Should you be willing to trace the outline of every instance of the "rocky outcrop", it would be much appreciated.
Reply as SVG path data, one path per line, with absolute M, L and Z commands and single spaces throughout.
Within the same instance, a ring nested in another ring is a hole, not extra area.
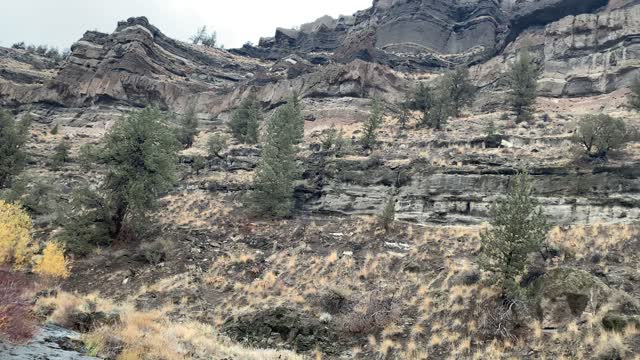
M 87 356 L 85 346 L 79 339 L 79 334 L 54 326 L 45 326 L 39 332 L 37 336 L 26 344 L 11 345 L 6 343 L 0 342 L 0 357 L 4 360 L 21 360 L 44 359 L 77 360 L 96 360 L 99 358 Z

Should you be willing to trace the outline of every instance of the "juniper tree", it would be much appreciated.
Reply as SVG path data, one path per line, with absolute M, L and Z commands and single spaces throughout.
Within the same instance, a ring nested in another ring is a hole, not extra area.
M 110 231 L 112 238 L 118 238 L 125 224 L 132 226 L 137 221 L 143 218 L 156 204 L 157 198 L 163 193 L 171 189 L 176 180 L 175 174 L 176 170 L 178 143 L 168 124 L 166 117 L 156 107 L 149 107 L 118 120 L 106 135 L 101 157 L 107 168 L 107 175 L 102 187 L 109 205 L 112 210 L 111 215 L 112 227 Z
M 512 63 L 507 74 L 507 78 L 509 87 L 509 100 L 512 110 L 517 114 L 517 122 L 521 122 L 529 119 L 535 102 L 537 89 L 537 81 L 540 75 L 540 72 L 537 66 L 533 61 L 531 54 L 528 49 L 524 48 L 520 53 L 514 63 Z
M 362 145 L 365 150 L 371 150 L 376 146 L 377 142 L 377 133 L 379 129 L 383 122 L 383 116 L 384 116 L 382 104 L 378 99 L 374 99 L 372 107 L 371 113 L 364 125 L 363 131 L 363 135 L 361 139 Z
M 528 255 L 541 250 L 550 228 L 542 208 L 532 193 L 531 179 L 526 172 L 521 172 L 514 177 L 507 197 L 494 203 L 490 210 L 490 228 L 481 233 L 481 259 L 480 264 L 484 269 L 497 275 L 498 284 L 502 287 L 504 296 L 517 296 L 518 287 L 516 280 L 518 276 L 523 274 L 527 261 Z
M 442 91 L 449 91 L 449 98 L 452 114 L 454 116 L 459 116 L 462 109 L 472 103 L 475 96 L 475 87 L 470 83 L 468 68 L 464 66 L 458 66 L 452 71 L 446 74 L 440 86 L 443 87 Z
M 52 161 L 52 166 L 54 170 L 57 170 L 67 162 L 69 161 L 69 154 L 70 146 L 67 141 L 63 140 L 54 148 L 54 153 Z
M 432 95 L 431 90 L 428 86 L 423 83 L 420 83 L 414 92 L 412 98 L 410 102 L 411 106 L 411 109 L 420 111 L 424 112 L 428 111 L 432 103 Z
M 195 137 L 198 133 L 198 120 L 196 110 L 195 102 L 191 102 L 187 105 L 185 113 L 182 116 L 180 122 L 179 135 L 178 137 L 183 146 L 190 149 L 193 145 Z
M 631 139 L 634 132 L 630 130 L 622 119 L 603 114 L 596 115 L 586 115 L 580 122 L 573 141 L 583 147 L 587 156 L 599 159 L 606 159 L 610 152 L 624 147 Z
M 261 107 L 256 95 L 252 93 L 240 104 L 239 108 L 234 111 L 228 124 L 229 127 L 234 138 L 241 143 L 250 144 L 255 144 L 258 142 L 259 128 L 259 123 L 263 117 Z
M 406 129 L 407 124 L 411 116 L 409 103 L 408 105 L 407 102 L 402 102 L 397 105 L 399 113 L 399 123 L 402 130 Z
M 395 199 L 391 196 L 387 201 L 384 208 L 382 213 L 379 217 L 379 221 L 384 230 L 388 233 L 392 228 L 393 224 L 395 220 Z
M 299 175 L 296 165 L 297 145 L 300 140 L 299 125 L 295 125 L 302 117 L 299 104 L 292 98 L 288 103 L 277 110 L 269 122 L 266 131 L 266 141 L 262 150 L 260 163 L 256 171 L 252 199 L 253 207 L 258 214 L 268 217 L 281 218 L 289 215 L 292 207 L 294 188 L 294 183 Z
M 217 133 L 217 134 L 210 135 L 207 144 L 208 150 L 208 154 L 210 158 L 214 157 L 214 156 L 222 159 L 223 157 L 221 154 L 227 149 L 228 145 L 228 137 L 225 135 Z
M 26 116 L 20 121 L 16 122 L 8 112 L 0 109 L 0 189 L 9 186 L 11 178 L 19 173 L 24 167 L 26 160 L 26 153 L 24 148 L 28 138 L 29 127 L 31 123 L 30 117 Z
M 449 91 L 448 91 L 443 82 L 442 81 L 432 95 L 432 103 L 430 107 L 423 115 L 422 124 L 436 130 L 440 130 L 444 128 L 449 118 L 453 113 L 452 104 Z

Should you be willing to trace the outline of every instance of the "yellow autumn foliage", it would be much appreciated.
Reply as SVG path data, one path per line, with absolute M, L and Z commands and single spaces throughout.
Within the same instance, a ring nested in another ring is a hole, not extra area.
M 22 210 L 19 206 L 10 204 L 0 200 L 0 265 L 12 265 L 16 269 L 23 269 L 29 265 L 36 250 L 36 246 L 33 243 L 31 235 L 32 225 L 31 219 L 26 212 Z
M 37 262 L 34 268 L 34 272 L 41 275 L 53 277 L 66 278 L 70 275 L 68 263 L 64 255 L 64 249 L 63 245 L 56 241 L 50 241 L 43 251 L 43 255 Z

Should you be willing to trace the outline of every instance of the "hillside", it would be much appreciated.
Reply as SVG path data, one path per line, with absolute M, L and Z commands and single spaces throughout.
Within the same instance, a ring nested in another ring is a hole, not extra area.
M 20 47 L 0 48 L 0 105 L 16 120 L 32 118 L 26 145 L 28 161 L 14 188 L 0 190 L 0 194 L 14 194 L 33 220 L 35 241 L 43 244 L 62 237 L 69 222 L 91 227 L 72 217 L 81 209 L 74 201 L 78 189 L 96 189 L 110 176 L 108 164 L 98 161 L 86 165 L 86 148 L 100 144 L 121 119 L 152 104 L 168 116 L 173 129 L 192 111 L 199 130 L 192 147 L 179 149 L 176 184 L 158 195 L 159 206 L 145 216 L 140 234 L 126 234 L 79 253 L 68 243 L 69 278 L 53 281 L 26 274 L 38 290 L 27 295 L 44 332 L 30 343 L 0 342 L 0 358 L 20 360 L 39 356 L 116 359 L 640 359 L 640 170 L 639 113 L 628 106 L 632 84 L 640 75 L 640 1 L 634 0 L 374 0 L 371 8 L 337 19 L 324 17 L 294 29 L 281 28 L 258 44 L 227 50 L 190 44 L 169 38 L 144 17 L 122 20 L 111 35 L 88 30 L 59 62 Z M 550 222 L 544 247 L 526 257 L 526 271 L 515 279 L 527 299 L 507 300 L 483 265 L 483 233 L 490 229 L 491 207 L 509 194 L 522 170 L 527 170 L 534 196 Z M 300 173 L 294 184 L 291 215 L 277 220 L 249 212 L 270 124 L 294 92 L 300 99 L 305 132 L 294 162 Z M 423 113 L 414 108 L 403 126 L 401 104 L 411 98 L 420 84 L 436 88 L 458 64 L 467 68 L 475 99 L 458 114 L 450 116 L 441 130 L 423 126 Z M 602 158 L 586 158 L 574 138 L 585 115 L 604 114 L 624 120 L 629 141 Z M 526 52 L 539 71 L 534 109 L 529 120 L 519 122 L 509 105 L 509 68 Z M 264 114 L 258 144 L 244 144 L 229 135 L 236 109 L 254 96 Z M 361 138 L 379 100 L 383 114 L 374 149 L 362 148 Z M 69 159 L 54 167 L 51 162 L 62 141 L 70 144 Z M 212 136 L 229 136 L 228 146 L 213 156 L 209 149 Z M 333 130 L 347 143 L 337 152 L 324 144 Z M 378 222 L 392 198 L 393 223 L 388 230 Z M 0 295 L 0 331 L 4 323 Z

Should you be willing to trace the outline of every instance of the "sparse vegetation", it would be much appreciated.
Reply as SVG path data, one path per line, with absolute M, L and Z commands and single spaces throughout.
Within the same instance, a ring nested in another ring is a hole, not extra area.
M 23 117 L 21 121 L 15 121 L 9 113 L 0 108 L 0 189 L 10 186 L 11 178 L 19 173 L 24 167 L 27 155 L 24 149 L 26 143 L 31 121 L 28 116 Z
M 228 137 L 222 134 L 216 133 L 217 134 L 210 135 L 207 142 L 208 154 L 210 158 L 215 157 L 221 158 L 225 158 L 221 155 L 227 150 L 228 146 Z
M 34 272 L 42 276 L 60 278 L 68 278 L 70 275 L 69 264 L 65 256 L 65 250 L 63 245 L 57 241 L 50 241 L 44 249 L 41 258 L 38 259 L 34 268 Z
M 234 111 L 229 122 L 230 129 L 233 136 L 239 142 L 247 144 L 255 144 L 258 142 L 260 121 L 261 122 L 263 118 L 261 106 L 256 96 L 252 93 L 244 100 L 242 102 L 239 108 Z
M 54 154 L 51 165 L 54 170 L 57 170 L 70 160 L 69 156 L 70 144 L 66 140 L 62 140 L 54 149 Z
M 371 109 L 371 113 L 368 118 L 364 125 L 362 138 L 361 139 L 361 144 L 365 150 L 370 150 L 374 149 L 377 144 L 378 135 L 378 131 L 383 122 L 384 110 L 382 105 L 379 99 L 374 99 Z
M 391 230 L 395 221 L 395 210 L 396 202 L 394 197 L 390 197 L 386 203 L 382 213 L 380 216 L 379 221 L 382 227 L 388 234 Z
M 198 28 L 197 32 L 190 38 L 191 42 L 195 45 L 201 45 L 208 48 L 213 48 L 217 47 L 217 32 L 213 31 L 209 33 L 206 26 L 201 26 L 203 27 Z
M 196 111 L 196 106 L 194 102 L 192 102 L 187 105 L 185 112 L 181 118 L 178 138 L 182 144 L 186 148 L 190 148 L 193 146 L 194 138 L 199 134 L 198 127 L 198 119 Z
M 517 117 L 517 122 L 529 121 L 532 117 L 532 111 L 537 95 L 537 82 L 540 75 L 540 72 L 537 66 L 533 61 L 531 54 L 528 48 L 524 48 L 520 52 L 515 61 L 510 67 L 507 74 L 507 78 L 509 89 L 510 105 Z
M 205 158 L 201 156 L 196 156 L 193 158 L 192 169 L 195 171 L 196 175 L 199 175 L 201 170 L 205 169 L 207 163 Z
M 519 286 L 515 280 L 523 274 L 529 254 L 540 251 L 542 248 L 550 228 L 542 208 L 532 193 L 531 179 L 525 171 L 514 177 L 509 193 L 506 198 L 497 202 L 491 209 L 491 214 L 490 228 L 481 233 L 482 253 L 481 264 L 484 269 L 495 274 L 499 285 L 503 290 L 504 294 L 511 297 L 518 296 Z
M 0 266 L 6 266 L 21 270 L 29 267 L 31 263 L 33 256 L 36 252 L 37 248 L 33 241 L 31 236 L 32 226 L 31 220 L 27 213 L 18 206 L 13 204 L 8 204 L 0 199 Z
M 589 115 L 585 117 L 579 122 L 577 130 L 573 141 L 583 147 L 585 152 L 588 157 L 598 159 L 606 159 L 610 153 L 612 151 L 624 148 L 629 141 L 633 138 L 633 131 L 627 127 L 626 123 L 622 119 L 603 114 L 597 115 Z
M 475 96 L 475 87 L 470 83 L 468 68 L 464 66 L 458 66 L 452 71 L 444 75 L 444 79 L 442 81 L 442 87 L 449 90 L 449 94 L 448 99 L 450 100 L 452 115 L 455 116 L 459 116 L 462 109 L 472 103 Z
M 256 212 L 264 216 L 279 218 L 289 216 L 292 206 L 294 182 L 298 177 L 298 172 L 296 164 L 297 145 L 300 141 L 299 127 L 298 123 L 302 118 L 298 101 L 292 98 L 287 104 L 277 110 L 267 126 L 266 139 L 262 152 L 262 158 L 257 170 L 254 183 L 254 190 L 252 196 L 252 201 Z

